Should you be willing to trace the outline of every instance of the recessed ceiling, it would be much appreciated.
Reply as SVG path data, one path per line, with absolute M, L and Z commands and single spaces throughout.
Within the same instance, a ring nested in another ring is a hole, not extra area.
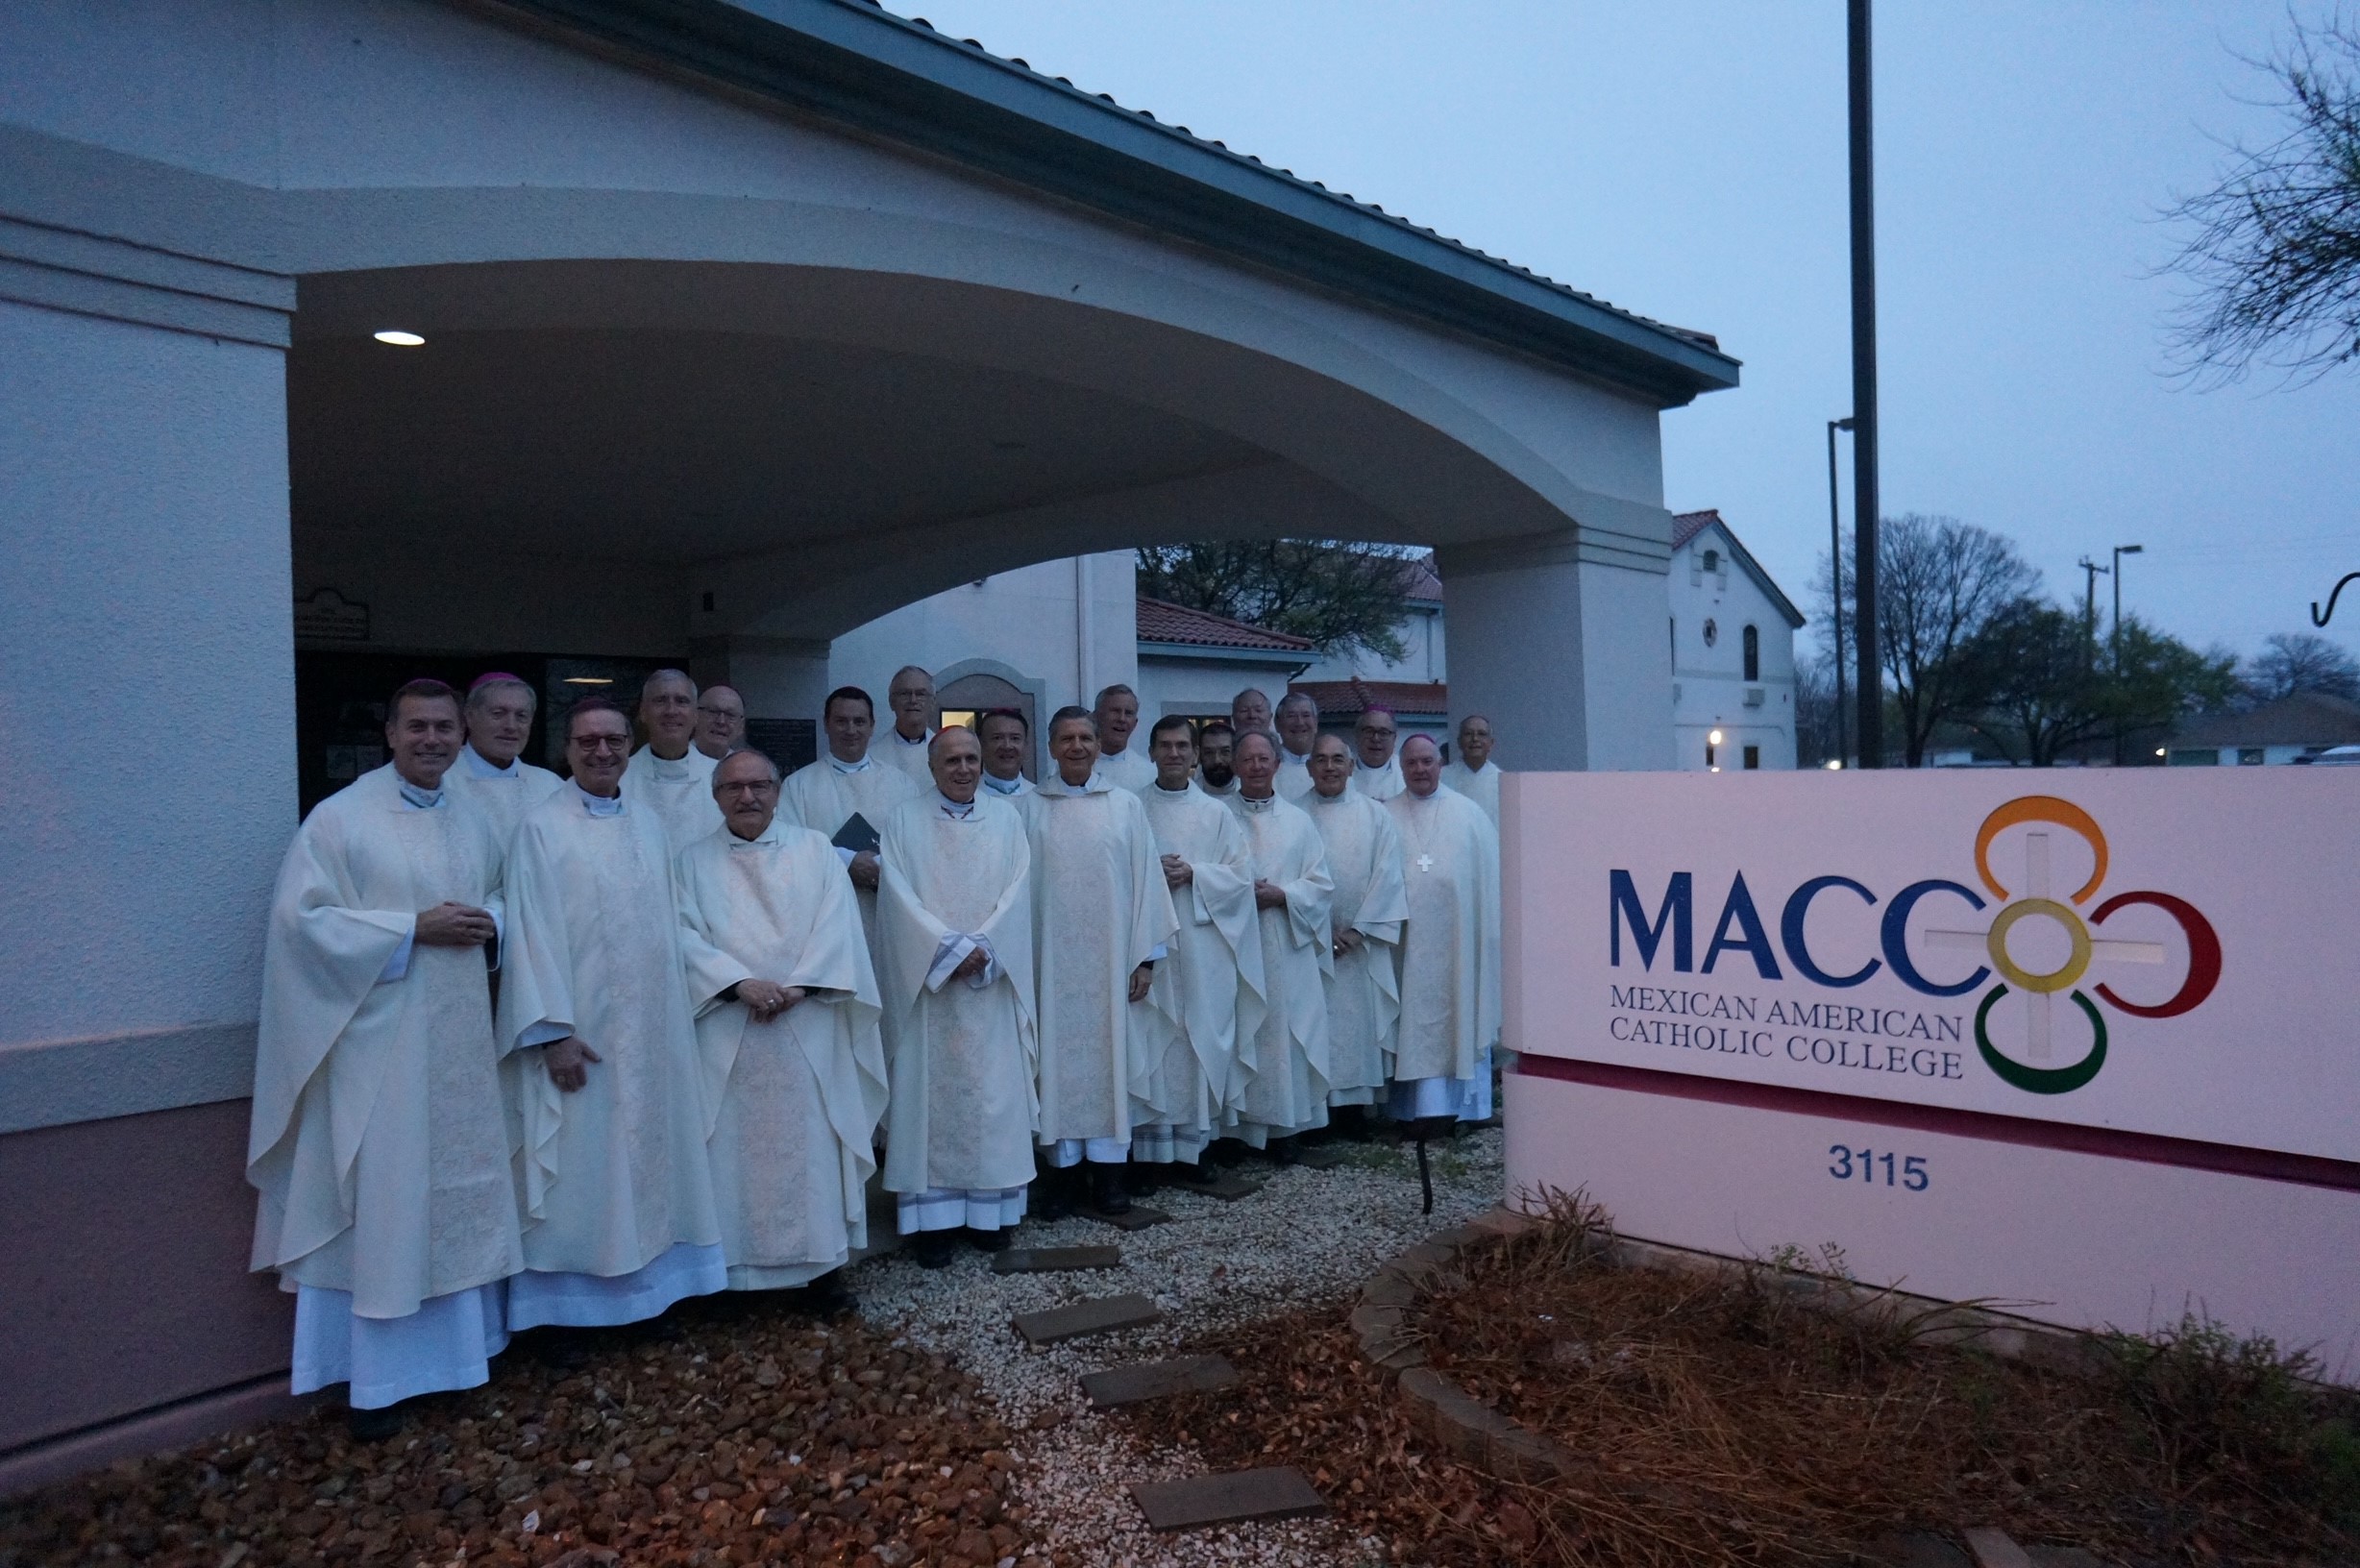
M 335 534 L 397 532 L 624 559 L 676 561 L 734 555 L 812 538 L 1000 512 L 1267 461 L 1261 448 L 1166 412 L 1025 375 L 904 354 L 753 334 L 626 331 L 435 331 L 422 348 L 392 348 L 361 336 L 300 339 L 288 358 L 293 519 L 298 531 Z

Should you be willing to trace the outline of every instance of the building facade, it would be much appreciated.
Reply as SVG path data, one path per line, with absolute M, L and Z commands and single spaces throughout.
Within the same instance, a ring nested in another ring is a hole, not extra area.
M 1805 619 L 1714 509 L 1676 516 L 1669 587 L 1668 629 L 1676 766 L 1684 771 L 1793 769 L 1796 765 L 1794 634 Z

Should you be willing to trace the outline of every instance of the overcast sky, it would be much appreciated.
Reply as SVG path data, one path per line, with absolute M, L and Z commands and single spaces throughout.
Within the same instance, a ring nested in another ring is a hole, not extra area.
M 1947 512 L 2015 537 L 2058 597 L 2079 600 L 2078 556 L 2143 543 L 2126 573 L 2126 603 L 2186 639 L 2251 651 L 2270 632 L 2310 630 L 2306 605 L 2360 561 L 2360 373 L 2291 390 L 2274 375 L 2215 392 L 2191 390 L 2170 378 L 2163 323 L 2177 284 L 2151 275 L 2176 247 L 2159 210 L 2214 175 L 2225 139 L 2266 133 L 2268 82 L 2237 58 L 2267 55 L 2287 31 L 2283 0 L 1927 3 L 1880 7 L 1876 74 L 1884 511 Z M 1643 314 L 1712 331 L 1744 364 L 1742 386 L 1664 417 L 1667 501 L 1676 510 L 1716 506 L 1800 603 L 1827 548 L 1825 420 L 1850 411 L 1843 7 L 1839 0 L 1649 0 L 1647 4 L 1522 0 L 894 0 L 897 10 L 1368 201 Z M 2348 599 L 2328 635 L 2360 649 L 2360 606 Z

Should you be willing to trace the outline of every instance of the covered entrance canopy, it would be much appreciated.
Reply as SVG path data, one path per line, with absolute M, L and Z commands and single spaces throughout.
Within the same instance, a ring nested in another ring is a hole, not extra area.
M 297 804 L 297 659 L 378 674 L 405 660 L 534 660 L 594 674 L 688 658 L 774 723 L 816 717 L 830 638 L 924 594 L 1025 564 L 1160 540 L 1289 533 L 1437 546 L 1452 591 L 1453 700 L 1492 713 L 1526 767 L 1667 766 L 1659 412 L 1736 379 L 1709 339 L 1650 323 L 855 0 L 529 0 L 512 4 L 184 3 L 93 29 L 74 0 L 29 0 L 0 18 L 0 500 L 12 522 L 1 638 L 13 675 L 0 860 L 0 1186 L 12 1194 L 11 1256 L 41 1261 L 36 1284 L 0 1301 L 0 1337 L 45 1346 L 38 1369 L 0 1392 L 0 1483 L 214 1423 L 283 1387 L 283 1309 L 242 1267 L 249 1201 L 239 1176 L 263 906 Z M 126 812 L 126 769 L 159 792 Z

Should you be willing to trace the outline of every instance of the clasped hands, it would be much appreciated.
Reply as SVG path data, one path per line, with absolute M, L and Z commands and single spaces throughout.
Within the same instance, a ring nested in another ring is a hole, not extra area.
M 754 1022 L 769 1022 L 804 999 L 807 993 L 802 987 L 785 986 L 762 979 L 746 979 L 738 982 L 736 988 L 737 1000 L 747 1005 Z
M 1186 859 L 1176 854 L 1166 854 L 1161 857 L 1162 869 L 1168 887 L 1177 888 L 1192 883 L 1192 868 Z
M 447 900 L 417 914 L 414 929 L 414 942 L 430 945 L 479 946 L 497 940 L 497 926 L 490 914 L 482 908 Z
M 1257 879 L 1254 885 L 1255 901 L 1258 909 L 1286 909 L 1287 897 L 1284 889 L 1265 879 Z
M 1356 928 L 1347 928 L 1336 937 L 1333 945 L 1333 951 L 1336 956 L 1346 956 L 1359 950 L 1364 944 L 1364 934 Z

